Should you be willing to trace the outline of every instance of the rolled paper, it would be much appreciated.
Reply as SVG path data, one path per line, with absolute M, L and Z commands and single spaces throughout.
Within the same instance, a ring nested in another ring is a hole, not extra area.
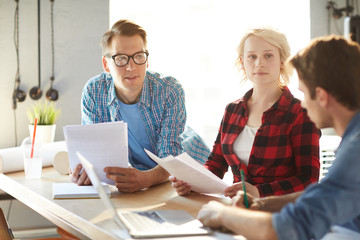
M 25 170 L 24 169 L 23 148 L 21 147 L 16 147 L 10 148 L 0 149 L 0 172 L 5 173 L 19 171 Z M 66 144 L 65 141 L 58 141 L 60 142 L 55 142 L 44 144 L 42 150 L 42 155 L 43 159 L 42 164 L 43 167 L 52 166 L 55 158 L 56 154 L 60 152 L 67 152 Z M 24 139 L 23 143 L 24 142 L 28 139 Z
M 70 166 L 68 154 L 66 151 L 61 151 L 57 153 L 54 158 L 53 165 L 57 172 L 58 172 L 63 175 L 66 175 L 70 173 Z

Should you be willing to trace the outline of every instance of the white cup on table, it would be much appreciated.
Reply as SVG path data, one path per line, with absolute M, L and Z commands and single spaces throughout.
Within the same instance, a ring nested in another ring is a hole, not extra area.
M 40 143 L 36 143 L 36 141 L 33 147 L 30 139 L 30 137 L 28 141 L 24 141 L 22 145 L 23 151 L 24 165 L 24 169 L 26 178 L 33 179 L 37 179 L 41 178 L 42 170 L 42 144 Z M 32 157 L 31 156 L 31 152 L 33 152 Z

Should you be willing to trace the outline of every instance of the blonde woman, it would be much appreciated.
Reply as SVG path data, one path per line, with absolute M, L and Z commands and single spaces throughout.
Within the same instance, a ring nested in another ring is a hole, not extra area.
M 290 78 L 283 64 L 290 54 L 290 48 L 285 35 L 273 29 L 267 28 L 249 30 L 241 40 L 238 49 L 238 57 L 236 63 L 243 73 L 243 80 L 251 80 L 253 87 L 243 97 L 227 105 L 212 152 L 204 166 L 222 179 L 230 165 L 234 178 L 234 184 L 225 190 L 225 195 L 231 197 L 235 196 L 236 192 L 242 189 L 240 169 L 244 170 L 247 192 L 256 197 L 261 197 L 273 195 L 280 195 L 300 191 L 310 184 L 318 181 L 319 175 L 319 142 L 320 132 L 310 120 L 306 112 L 301 106 L 300 101 L 293 96 L 287 86 Z M 179 195 L 187 195 L 191 190 L 191 186 L 172 175 L 169 179 Z

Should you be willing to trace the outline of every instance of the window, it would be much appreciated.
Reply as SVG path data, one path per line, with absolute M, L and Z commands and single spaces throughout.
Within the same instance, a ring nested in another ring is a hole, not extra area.
M 218 0 L 186 0 L 178 1 L 156 0 L 135 0 L 131 1 L 115 0 L 110 0 L 110 25 L 123 18 L 129 19 L 144 27 L 148 35 L 149 63 L 149 69 L 158 72 L 171 75 L 180 81 L 185 89 L 188 120 L 187 124 L 197 131 L 211 148 L 216 137 L 218 128 L 223 115 L 226 104 L 241 97 L 251 86 L 250 84 L 240 85 L 240 75 L 234 65 L 237 56 L 236 51 L 239 41 L 245 30 L 252 27 L 267 26 L 275 27 L 287 35 L 293 55 L 310 41 L 310 18 L 309 1 L 299 0 L 228 0 L 224 1 Z M 294 95 L 298 96 L 296 79 L 291 79 L 290 88 Z M 167 60 L 170 53 L 172 61 Z

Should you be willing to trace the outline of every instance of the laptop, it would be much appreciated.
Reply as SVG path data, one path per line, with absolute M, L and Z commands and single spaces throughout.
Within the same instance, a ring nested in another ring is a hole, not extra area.
M 134 238 L 144 238 L 167 237 L 187 236 L 206 235 L 211 234 L 211 230 L 204 227 L 200 221 L 194 218 L 185 211 L 181 210 L 166 210 L 144 211 L 117 211 L 95 171 L 94 166 L 82 155 L 78 152 L 76 152 L 79 159 L 93 185 L 98 192 L 101 199 L 108 210 L 113 216 L 114 220 L 119 227 L 125 230 Z

